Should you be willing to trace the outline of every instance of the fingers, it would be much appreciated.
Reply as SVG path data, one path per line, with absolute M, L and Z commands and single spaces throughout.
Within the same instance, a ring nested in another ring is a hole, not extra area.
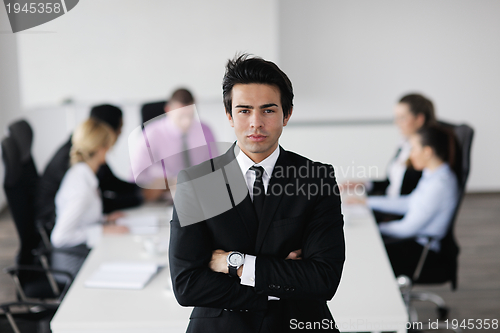
M 119 218 L 121 218 L 125 216 L 124 212 L 118 211 L 111 214 L 111 216 L 112 220 L 116 221 Z
M 212 251 L 212 257 L 209 263 L 209 267 L 212 271 L 216 272 L 227 273 L 227 258 L 228 252 L 226 252 L 220 249 Z
M 120 211 L 116 211 L 116 212 L 111 213 L 106 216 L 106 220 L 109 222 L 114 222 L 118 219 L 124 217 L 125 215 L 124 213 Z
M 109 234 L 124 234 L 129 233 L 129 228 L 125 226 L 117 225 L 107 225 L 103 227 L 103 232 Z
M 351 197 L 347 197 L 349 198 L 344 199 L 345 204 L 366 204 L 366 198 Z
M 302 258 L 302 250 L 300 249 L 293 251 L 289 253 L 289 255 L 284 259 L 289 260 L 301 260 Z

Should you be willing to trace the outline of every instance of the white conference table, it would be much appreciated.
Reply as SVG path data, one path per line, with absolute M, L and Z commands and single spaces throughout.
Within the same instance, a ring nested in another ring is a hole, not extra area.
M 167 263 L 167 254 L 150 254 L 144 249 L 143 241 L 153 236 L 124 235 L 104 236 L 91 252 L 88 257 L 51 322 L 52 333 L 145 333 L 185 332 L 192 308 L 186 308 L 179 306 L 172 292 L 168 268 L 161 271 L 141 290 L 121 290 L 84 288 L 84 283 L 103 262 L 121 260 Z M 400 333 L 406 332 L 405 325 L 409 319 L 373 217 L 370 211 L 362 206 L 353 206 L 343 208 L 345 219 L 346 259 L 341 282 L 336 295 L 328 304 L 334 318 L 341 332 L 393 331 Z M 159 239 L 168 239 L 168 228 L 171 211 L 161 207 L 146 207 L 128 211 L 130 215 L 153 214 L 160 217 L 162 227 L 159 235 Z

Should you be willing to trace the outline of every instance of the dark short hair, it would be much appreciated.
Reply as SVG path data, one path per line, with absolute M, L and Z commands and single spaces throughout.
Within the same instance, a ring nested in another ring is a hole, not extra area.
M 291 112 L 293 105 L 293 90 L 291 82 L 286 74 L 274 63 L 263 59 L 259 57 L 250 57 L 247 53 L 234 58 L 233 60 L 229 60 L 226 66 L 226 71 L 224 76 L 222 85 L 223 91 L 223 99 L 226 112 L 232 116 L 232 90 L 235 84 L 249 84 L 254 83 L 274 85 L 279 88 L 280 92 L 281 101 L 284 117 L 288 117 Z
M 121 109 L 115 106 L 107 104 L 102 104 L 104 105 L 99 105 L 92 107 L 90 114 L 91 117 L 102 121 L 109 125 L 114 131 L 118 131 L 118 130 L 122 124 L 122 119 L 123 115 Z
M 453 170 L 456 166 L 457 141 L 454 132 L 449 129 L 437 124 L 429 126 L 424 126 L 417 131 L 417 134 L 420 138 L 420 142 L 422 146 L 427 146 L 431 147 L 436 155 L 444 162 L 448 163 Z
M 420 115 L 418 114 L 423 114 L 425 119 L 423 126 L 428 126 L 436 124 L 436 119 L 434 106 L 432 101 L 420 94 L 414 93 L 403 96 L 399 101 L 399 103 L 403 103 L 408 104 L 411 113 L 415 116 Z
M 192 94 L 188 89 L 184 88 L 179 88 L 174 91 L 170 98 L 168 102 L 177 102 L 185 106 L 190 105 L 195 103 L 194 98 Z

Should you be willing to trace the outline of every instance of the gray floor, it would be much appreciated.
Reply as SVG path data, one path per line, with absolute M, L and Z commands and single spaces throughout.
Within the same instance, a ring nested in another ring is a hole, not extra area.
M 456 226 L 456 235 L 461 248 L 458 290 L 453 292 L 449 285 L 418 288 L 435 292 L 442 296 L 450 307 L 449 322 L 455 318 L 459 321 L 471 319 L 475 322 L 479 319 L 495 319 L 500 320 L 500 194 L 470 194 L 465 197 Z M 14 226 L 7 210 L 0 214 L 0 269 L 13 264 L 13 259 L 17 250 L 18 242 Z M 7 275 L 0 273 L 0 304 L 14 299 L 14 285 Z M 417 305 L 419 312 L 419 321 L 427 325 L 430 319 L 433 323 L 437 317 L 431 304 L 423 303 Z M 472 329 L 465 332 L 483 332 L 486 330 Z

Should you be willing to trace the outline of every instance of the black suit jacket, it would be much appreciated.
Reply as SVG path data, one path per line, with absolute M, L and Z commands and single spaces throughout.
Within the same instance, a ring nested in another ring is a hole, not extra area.
M 37 192 L 35 200 L 35 215 L 37 220 L 48 223 L 55 222 L 55 197 L 64 176 L 69 167 L 70 161 L 70 151 L 72 146 L 71 137 L 64 145 L 59 148 L 46 167 L 44 172 L 38 183 Z M 99 187 L 101 191 L 103 199 L 103 210 L 105 214 L 118 209 L 136 206 L 142 203 L 142 195 L 139 188 L 136 184 L 126 182 L 116 177 L 106 163 L 98 171 L 97 176 L 99 180 Z
M 332 166 L 311 161 L 297 154 L 280 149 L 280 154 L 267 190 L 262 221 L 258 222 L 243 176 L 235 159 L 233 146 L 224 155 L 190 168 L 179 173 L 177 189 L 174 200 L 174 211 L 171 223 L 170 255 L 170 267 L 174 293 L 179 303 L 184 306 L 194 306 L 188 332 L 272 332 L 289 330 L 292 318 L 301 321 L 334 321 L 325 302 L 333 297 L 339 284 L 345 258 L 345 248 L 340 200 Z M 241 286 L 239 278 L 211 271 L 207 266 L 215 249 L 240 252 L 257 256 L 255 270 L 255 287 Z M 212 191 L 196 188 L 195 180 L 202 180 L 204 175 L 214 175 L 220 173 L 223 187 L 227 189 L 226 193 L 218 192 L 219 185 L 213 184 Z M 230 201 L 228 210 L 218 214 L 210 209 L 213 205 L 206 205 L 218 201 Z M 303 260 L 285 260 L 289 252 L 302 248 Z M 186 216 L 196 216 L 200 213 L 206 215 L 206 219 L 186 226 Z M 268 301 L 268 296 L 280 297 L 280 301 Z M 246 193 L 243 197 L 238 189 L 244 188 Z

